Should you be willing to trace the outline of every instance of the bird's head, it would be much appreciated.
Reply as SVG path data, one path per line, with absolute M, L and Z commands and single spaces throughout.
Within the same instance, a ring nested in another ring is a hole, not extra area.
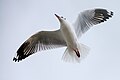
M 62 17 L 64 16 L 58 16 L 56 13 L 55 15 L 59 21 L 61 23 L 66 22 L 66 18 Z

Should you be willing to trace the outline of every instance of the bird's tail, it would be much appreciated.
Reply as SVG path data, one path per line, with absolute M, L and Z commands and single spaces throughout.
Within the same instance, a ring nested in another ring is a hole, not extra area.
M 77 62 L 78 63 L 82 60 L 80 59 L 84 59 L 87 55 L 89 53 L 90 49 L 89 47 L 83 44 L 78 44 L 78 49 L 80 53 L 80 57 L 77 56 L 74 50 L 69 47 L 67 47 L 62 58 L 63 61 L 67 62 L 71 62 L 76 63 Z

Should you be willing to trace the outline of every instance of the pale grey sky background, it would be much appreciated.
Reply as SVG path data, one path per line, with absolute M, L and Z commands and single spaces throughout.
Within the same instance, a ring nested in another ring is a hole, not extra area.
M 120 80 L 120 36 L 119 38 L 120 32 L 120 5 L 120 1 L 118 0 L 0 0 L 0 80 Z M 64 52 L 65 48 L 62 48 L 45 51 L 36 53 L 37 54 L 33 55 L 18 63 L 13 62 L 12 59 L 16 53 L 17 50 L 24 41 L 33 34 L 39 31 L 44 30 L 54 30 L 59 28 L 59 24 L 57 20 L 54 15 L 54 13 L 56 13 L 65 17 L 71 22 L 73 22 L 76 18 L 78 13 L 84 10 L 88 9 L 92 9 L 93 8 L 104 8 L 110 10 L 114 12 L 114 14 L 113 18 L 112 18 L 106 22 L 99 25 L 95 26 L 88 31 L 85 35 L 84 34 L 80 40 L 80 42 L 81 42 L 87 45 L 91 48 L 90 54 L 79 64 L 66 63 L 61 60 L 61 58 Z

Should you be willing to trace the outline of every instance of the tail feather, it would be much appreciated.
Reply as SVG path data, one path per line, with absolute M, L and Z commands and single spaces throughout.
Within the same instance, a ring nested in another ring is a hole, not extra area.
M 78 48 L 80 52 L 80 57 L 77 56 L 74 50 L 68 47 L 66 49 L 62 58 L 63 61 L 68 62 L 78 63 L 83 59 L 86 57 L 90 50 L 91 49 L 87 46 L 83 44 L 79 44 L 78 47 Z

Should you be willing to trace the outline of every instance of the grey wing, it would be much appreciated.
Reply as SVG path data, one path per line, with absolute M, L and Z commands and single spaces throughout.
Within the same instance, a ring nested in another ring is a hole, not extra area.
M 111 17 L 113 16 L 113 12 L 112 11 L 108 11 L 105 9 L 93 9 L 89 10 L 86 10 L 82 12 L 78 15 L 77 19 L 73 25 L 75 28 L 76 35 L 79 37 L 88 30 L 89 30 L 91 26 L 101 23 L 105 21 Z
M 66 43 L 63 38 L 61 34 L 60 30 L 55 30 L 57 31 L 42 31 L 35 34 L 25 41 L 20 47 L 17 52 L 17 53 L 16 57 L 13 58 L 13 61 L 17 62 L 15 61 L 19 61 L 18 62 L 23 59 L 24 59 L 30 55 L 31 55 L 37 52 L 38 51 L 50 49 L 55 48 L 62 47 L 66 46 Z

